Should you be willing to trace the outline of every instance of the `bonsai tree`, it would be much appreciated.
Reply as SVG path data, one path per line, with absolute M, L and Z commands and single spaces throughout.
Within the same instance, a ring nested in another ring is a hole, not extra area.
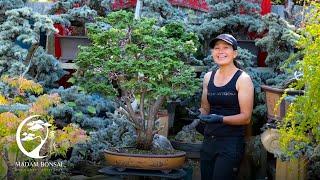
M 5 11 L 17 8 L 19 8 L 23 7 L 25 2 L 27 1 L 25 0 L 2 0 L 0 3 L 0 23 L 2 23 L 5 19 L 4 20 L 5 16 Z
M 97 11 L 90 8 L 89 5 L 89 1 L 77 0 L 60 0 L 55 2 L 49 11 L 53 20 L 55 23 L 59 23 L 65 27 L 70 29 L 71 31 L 71 35 L 84 35 L 85 33 L 85 23 L 90 22 L 92 22 L 95 16 L 97 16 Z M 97 3 L 99 4 L 100 3 L 96 1 L 92 1 L 92 3 L 97 4 Z
M 0 71 L 0 76 L 4 75 L 17 76 L 21 75 L 29 79 L 32 79 L 46 87 L 50 87 L 54 86 L 56 81 L 62 77 L 64 73 L 57 60 L 53 56 L 46 53 L 43 47 L 39 46 L 40 38 L 40 32 L 46 32 L 48 33 L 54 31 L 53 22 L 47 16 L 32 12 L 31 8 L 19 8 L 5 11 L 5 21 L 0 24 L 0 62 L 1 66 Z
M 208 0 L 209 10 L 206 17 L 205 21 L 199 26 L 198 31 L 201 40 L 204 41 L 203 51 L 206 51 L 208 48 L 208 44 L 211 39 L 222 33 L 229 33 L 235 36 L 239 40 L 254 39 L 256 35 L 264 31 L 264 25 L 262 21 L 262 16 L 259 14 L 260 8 L 258 4 L 243 0 L 241 0 L 238 2 L 234 1 L 220 0 Z
M 89 37 L 93 42 L 91 46 L 85 47 L 81 47 L 76 62 L 79 68 L 76 75 L 76 82 L 83 88 L 89 92 L 95 92 L 107 96 L 116 98 L 118 103 L 123 109 L 128 118 L 133 124 L 137 133 L 137 140 L 136 144 L 138 149 L 150 149 L 152 144 L 153 136 L 157 131 L 154 127 L 157 113 L 166 99 L 170 97 L 175 98 L 179 96 L 189 96 L 193 94 L 198 87 L 194 72 L 190 66 L 184 64 L 180 58 L 180 53 L 190 53 L 195 52 L 196 37 L 191 33 L 184 33 L 181 39 L 173 38 L 181 35 L 182 24 L 168 24 L 162 27 L 156 26 L 156 20 L 152 19 L 144 18 L 137 20 L 133 20 L 133 13 L 124 11 L 117 11 L 109 14 L 106 18 L 102 18 L 97 21 L 107 23 L 112 26 L 107 30 L 101 29 L 97 26 L 88 27 Z M 134 109 L 131 104 L 134 99 L 138 99 L 139 105 L 137 109 Z

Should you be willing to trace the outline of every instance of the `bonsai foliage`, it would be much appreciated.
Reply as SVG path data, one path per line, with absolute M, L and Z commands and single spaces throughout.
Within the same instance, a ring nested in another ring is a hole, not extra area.
M 60 98 L 58 94 L 43 94 L 43 87 L 39 84 L 21 77 L 12 77 L 4 76 L 0 82 L 0 95 L 1 99 L 0 108 L 0 159 L 4 161 L 7 167 L 7 179 L 13 179 L 15 168 L 14 163 L 11 161 L 14 159 L 9 158 L 9 153 L 15 154 L 15 158 L 22 158 L 17 160 L 26 160 L 27 156 L 20 155 L 20 150 L 18 149 L 15 136 L 19 125 L 24 119 L 33 115 L 40 115 L 41 120 L 31 121 L 26 126 L 30 125 L 29 129 L 25 128 L 21 138 L 27 151 L 30 151 L 36 149 L 39 154 L 41 148 L 47 152 L 47 160 L 51 157 L 58 155 L 65 156 L 68 149 L 78 143 L 86 140 L 87 138 L 86 132 L 78 127 L 74 124 L 70 124 L 63 128 L 56 130 L 55 123 L 53 117 L 48 114 L 48 109 L 60 103 Z M 46 139 L 49 138 L 44 147 L 44 141 L 41 130 L 46 128 L 55 133 L 47 134 Z M 0 170 L 5 167 L 1 166 Z M 45 124 L 43 120 L 47 121 Z M 35 147 L 41 147 L 38 149 Z
M 196 42 L 192 33 L 185 33 L 180 40 L 173 37 L 181 36 L 180 29 L 184 27 L 179 24 L 168 24 L 163 27 L 158 27 L 154 19 L 143 18 L 134 21 L 132 12 L 119 11 L 111 13 L 105 18 L 98 20 L 108 23 L 112 26 L 109 30 L 103 30 L 93 27 L 89 28 L 89 38 L 93 41 L 93 45 L 81 48 L 76 61 L 79 68 L 76 75 L 78 84 L 89 92 L 96 92 L 106 96 L 110 96 L 117 97 L 121 106 L 127 113 L 129 119 L 134 125 L 137 131 L 137 144 L 138 148 L 147 149 L 151 148 L 153 136 L 156 132 L 154 128 L 157 113 L 166 98 L 170 97 L 187 96 L 191 95 L 198 87 L 194 78 L 195 74 L 191 67 L 184 64 L 180 58 L 182 53 L 191 53 L 196 50 L 195 46 Z M 136 112 L 130 103 L 136 98 L 139 100 L 139 108 Z
M 320 7 L 319 3 L 314 3 L 312 10 L 308 14 L 306 23 L 302 33 L 302 37 L 299 41 L 299 46 L 302 50 L 304 55 L 303 60 L 299 61 L 296 68 L 302 72 L 303 74 L 302 78 L 297 81 L 296 88 L 299 89 L 305 86 L 305 91 L 304 95 L 296 97 L 293 103 L 289 107 L 288 111 L 282 124 L 280 124 L 280 146 L 286 156 L 292 158 L 297 158 L 303 155 L 308 158 L 319 157 L 320 155 L 320 133 L 319 129 L 320 121 L 320 93 L 319 89 L 320 85 L 320 80 L 319 76 L 320 72 L 320 63 L 319 59 L 320 51 L 320 27 L 319 23 L 320 15 Z
M 55 22 L 65 24 L 65 25 L 70 24 L 70 21 L 77 21 L 83 23 L 92 21 L 97 14 L 97 11 L 96 11 L 92 9 L 88 6 L 90 4 L 85 1 L 79 0 L 60 0 L 55 2 L 51 9 L 50 8 L 49 14 L 55 14 L 60 15 L 60 16 L 63 20 L 60 19 L 55 16 L 52 16 L 55 18 L 53 18 Z M 99 2 L 93 1 L 94 2 L 91 2 L 95 4 Z
M 169 21 L 176 21 L 183 22 L 185 17 L 186 17 L 186 14 L 184 13 L 179 9 L 172 6 L 168 1 L 168 0 L 143 0 L 144 6 L 142 10 L 142 16 L 145 17 L 154 18 L 158 19 L 158 23 L 164 24 L 168 22 Z
M 20 8 L 6 11 L 5 15 L 6 19 L 3 23 L 0 24 L 0 62 L 1 66 L 0 71 L 0 76 L 7 74 L 7 75 L 16 76 L 22 75 L 30 79 L 32 79 L 46 86 L 53 86 L 55 81 L 59 80 L 63 74 L 63 70 L 59 66 L 58 61 L 52 56 L 47 54 L 42 47 L 39 47 L 40 36 L 40 32 L 46 32 L 55 31 L 52 21 L 47 16 L 34 13 L 28 8 Z M 27 46 L 25 49 L 21 46 Z M 17 43 L 20 42 L 20 45 Z
M 26 0 L 1 0 L 0 3 L 0 23 L 2 23 L 5 19 L 4 20 L 5 16 L 5 11 L 17 8 L 19 8 L 23 7 Z
M 273 68 L 277 72 L 279 73 L 280 69 L 284 64 L 285 60 L 289 58 L 290 55 L 294 53 L 294 47 L 295 47 L 300 36 L 294 31 L 296 31 L 294 26 L 289 24 L 287 21 L 281 18 L 275 14 L 271 13 L 263 17 L 263 21 L 268 30 L 264 36 L 256 42 L 257 46 L 261 47 L 265 51 L 269 54 L 268 55 L 265 62 L 268 66 Z
M 204 50 L 208 49 L 208 44 L 211 39 L 219 34 L 224 33 L 229 33 L 233 35 L 238 39 L 250 39 L 250 32 L 260 33 L 264 31 L 264 26 L 261 19 L 261 15 L 259 13 L 260 9 L 258 5 L 248 1 L 242 0 L 238 3 L 234 1 L 218 0 L 209 0 L 208 3 L 210 11 L 208 13 L 205 22 L 198 28 L 198 32 L 201 40 L 205 42 L 204 46 Z

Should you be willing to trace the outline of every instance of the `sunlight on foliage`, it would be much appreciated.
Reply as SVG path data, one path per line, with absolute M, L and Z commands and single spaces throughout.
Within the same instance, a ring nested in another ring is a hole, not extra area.
M 299 46 L 302 50 L 303 48 L 304 56 L 303 60 L 298 63 L 298 69 L 303 73 L 303 77 L 297 83 L 296 88 L 305 88 L 305 94 L 296 98 L 294 102 L 290 106 L 283 122 L 280 127 L 280 146 L 287 156 L 297 158 L 303 155 L 310 158 L 314 154 L 316 147 L 320 142 L 320 88 L 320 57 L 320 3 L 314 3 L 311 12 L 307 15 L 305 26 L 302 30 L 303 37 L 299 42 Z
M 15 77 L 11 78 L 7 76 L 4 76 L 2 79 L 3 82 L 7 83 L 10 87 L 15 88 L 16 88 L 19 94 L 24 94 L 25 92 L 29 92 L 34 93 L 38 95 L 42 93 L 43 93 L 43 89 L 41 85 L 31 80 L 28 80 L 22 77 Z

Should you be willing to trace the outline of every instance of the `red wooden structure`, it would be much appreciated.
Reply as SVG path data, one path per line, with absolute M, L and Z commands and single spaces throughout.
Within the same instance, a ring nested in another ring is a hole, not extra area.
M 173 5 L 178 6 L 185 7 L 202 11 L 208 11 L 208 6 L 205 0 L 167 0 Z M 128 8 L 135 7 L 137 0 L 115 0 L 112 5 L 112 9 L 115 10 Z
M 137 6 L 136 5 L 137 0 L 114 0 L 113 5 L 112 3 L 112 8 L 113 10 L 124 9 L 129 8 Z
M 184 7 L 186 7 L 192 9 L 194 9 L 207 12 L 209 10 L 208 5 L 205 0 L 167 0 L 173 5 Z

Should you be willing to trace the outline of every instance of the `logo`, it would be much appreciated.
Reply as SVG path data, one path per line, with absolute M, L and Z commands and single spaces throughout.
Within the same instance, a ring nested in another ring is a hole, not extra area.
M 43 146 L 47 140 L 49 135 L 49 128 L 51 124 L 43 122 L 42 120 L 38 120 L 30 121 L 34 118 L 41 116 L 39 115 L 35 115 L 28 117 L 21 122 L 18 127 L 16 134 L 16 141 L 18 146 L 22 153 L 31 158 L 40 159 L 47 157 L 45 156 L 40 156 L 40 151 Z M 26 142 L 28 141 L 35 142 L 35 143 L 40 141 L 40 144 L 35 147 L 34 149 L 29 152 L 26 150 L 22 143 L 22 142 Z M 21 138 L 21 132 L 26 124 L 27 128 L 27 131 L 23 132 L 22 133 L 23 138 Z M 28 123 L 26 122 L 31 121 Z M 44 138 L 42 137 L 45 136 Z

